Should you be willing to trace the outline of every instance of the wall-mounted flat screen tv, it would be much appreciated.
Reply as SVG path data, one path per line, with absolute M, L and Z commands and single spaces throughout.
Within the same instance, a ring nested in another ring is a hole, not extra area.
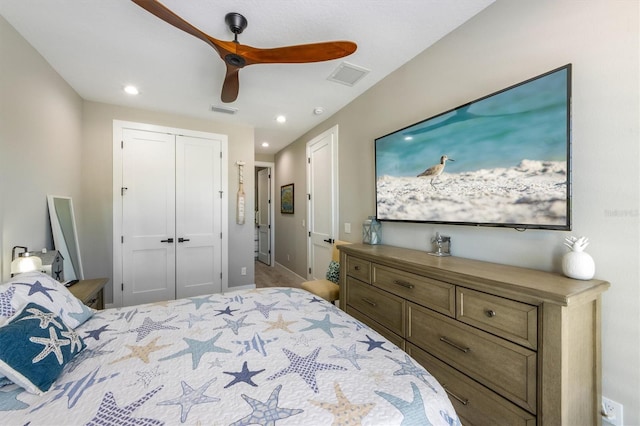
M 569 64 L 381 137 L 375 139 L 376 195 L 376 218 L 383 221 L 416 222 L 561 230 L 571 230 L 571 127 L 570 123 L 571 91 L 571 68 Z

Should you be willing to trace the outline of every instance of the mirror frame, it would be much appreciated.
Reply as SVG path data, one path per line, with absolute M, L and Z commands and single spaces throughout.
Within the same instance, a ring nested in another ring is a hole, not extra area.
M 63 258 L 64 276 L 65 281 L 73 280 L 75 279 L 80 280 L 84 279 L 81 257 L 78 240 L 73 204 L 71 197 L 47 195 L 49 213 L 55 249 L 59 251 Z M 59 207 L 64 205 L 64 209 Z

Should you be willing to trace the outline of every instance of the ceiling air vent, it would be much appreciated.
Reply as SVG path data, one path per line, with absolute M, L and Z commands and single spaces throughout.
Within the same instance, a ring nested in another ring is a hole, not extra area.
M 347 62 L 342 62 L 334 71 L 328 78 L 328 80 L 343 84 L 345 85 L 352 86 L 363 78 L 366 74 L 370 72 L 368 69 L 351 64 Z
M 238 108 L 223 106 L 216 105 L 212 105 L 211 107 L 211 111 L 215 112 L 228 114 L 232 115 L 237 113 L 238 112 Z

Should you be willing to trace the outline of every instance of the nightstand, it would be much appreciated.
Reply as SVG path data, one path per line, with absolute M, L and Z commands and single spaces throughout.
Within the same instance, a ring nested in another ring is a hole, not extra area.
M 109 280 L 106 278 L 98 278 L 96 279 L 90 279 L 80 280 L 75 284 L 68 288 L 71 293 L 86 305 L 91 308 L 100 310 L 104 309 L 103 289 Z

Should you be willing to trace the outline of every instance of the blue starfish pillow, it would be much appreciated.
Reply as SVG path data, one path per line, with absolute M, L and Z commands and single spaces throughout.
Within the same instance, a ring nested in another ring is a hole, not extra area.
M 84 341 L 74 330 L 66 325 L 61 318 L 50 311 L 34 303 L 29 303 L 23 310 L 8 323 L 0 328 L 0 373 L 29 392 L 39 395 L 49 390 L 62 371 L 65 365 L 76 355 L 85 348 Z
M 28 303 L 35 303 L 59 315 L 67 325 L 74 329 L 83 323 L 93 315 L 93 311 L 74 296 L 70 292 L 65 286 L 48 275 L 38 272 L 31 272 L 17 275 L 4 284 L 0 285 L 0 325 L 5 323 L 18 311 Z

